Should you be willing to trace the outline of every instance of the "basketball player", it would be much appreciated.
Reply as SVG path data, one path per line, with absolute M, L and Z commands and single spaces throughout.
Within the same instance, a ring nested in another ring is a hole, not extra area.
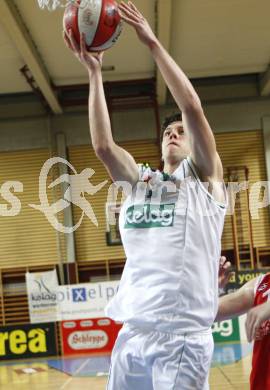
M 236 292 L 224 296 L 219 299 L 219 305 L 218 314 L 216 320 L 219 321 L 238 316 L 247 312 L 246 329 L 248 341 L 255 340 L 253 351 L 252 368 L 250 379 L 251 390 L 270 390 L 270 274 L 266 274 L 258 277 L 248 282 Z
M 218 303 L 218 276 L 221 239 L 226 209 L 222 165 L 217 151 L 214 137 L 201 105 L 200 100 L 187 77 L 158 41 L 146 20 L 132 3 L 120 4 L 121 17 L 134 28 L 139 38 L 149 49 L 182 114 L 167 119 L 163 127 L 162 156 L 164 163 L 164 172 L 154 171 L 142 165 L 137 166 L 133 157 L 114 142 L 103 88 L 101 68 L 102 54 L 92 55 L 86 52 L 84 37 L 82 35 L 80 47 L 76 42 L 72 33 L 65 37 L 65 41 L 88 71 L 90 84 L 89 115 L 92 144 L 97 156 L 103 163 L 114 181 L 127 181 L 134 189 L 121 208 L 120 219 L 120 231 L 127 259 L 117 294 L 107 308 L 107 316 L 124 323 L 116 342 L 112 355 L 112 361 L 107 390 L 139 390 L 208 389 L 208 375 L 213 349 L 211 327 L 216 315 Z M 145 196 L 136 196 L 140 184 L 146 184 Z M 175 190 L 171 192 L 163 191 L 167 183 L 175 184 Z M 153 200 L 158 192 L 162 195 L 159 203 Z M 203 212 L 210 207 L 211 213 Z

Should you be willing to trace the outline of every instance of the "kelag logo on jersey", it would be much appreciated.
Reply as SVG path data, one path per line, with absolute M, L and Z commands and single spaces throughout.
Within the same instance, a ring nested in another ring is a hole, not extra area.
M 125 228 L 151 228 L 166 227 L 173 226 L 174 220 L 174 216 L 175 204 L 166 204 L 158 205 L 147 204 L 143 205 L 137 205 L 129 207 L 126 212 L 125 219 Z

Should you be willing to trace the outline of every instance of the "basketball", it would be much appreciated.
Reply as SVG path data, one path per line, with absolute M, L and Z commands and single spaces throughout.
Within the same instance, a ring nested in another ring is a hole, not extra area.
M 71 29 L 78 44 L 80 43 L 80 36 L 83 32 L 85 35 L 86 46 L 88 51 L 102 51 L 108 49 L 117 41 L 122 29 L 121 19 L 118 10 L 118 3 L 114 0 L 77 0 L 76 2 L 68 5 L 65 11 L 63 19 L 63 26 L 66 33 L 68 36 L 70 29 Z

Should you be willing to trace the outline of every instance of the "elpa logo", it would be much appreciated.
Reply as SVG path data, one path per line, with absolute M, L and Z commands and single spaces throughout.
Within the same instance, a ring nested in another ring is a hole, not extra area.
M 75 288 L 73 289 L 72 290 L 72 294 L 73 302 L 86 302 L 87 299 L 86 294 L 86 289 L 84 288 Z

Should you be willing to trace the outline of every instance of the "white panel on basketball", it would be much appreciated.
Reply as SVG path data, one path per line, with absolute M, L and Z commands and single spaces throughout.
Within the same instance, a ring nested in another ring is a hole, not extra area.
M 116 29 L 114 33 L 109 40 L 108 40 L 102 45 L 93 47 L 92 49 L 94 50 L 101 51 L 105 50 L 111 47 L 117 40 L 121 33 L 122 29 L 122 23 L 119 23 L 119 24 Z
M 80 34 L 84 33 L 85 35 L 86 44 L 90 47 L 95 37 L 97 31 L 101 13 L 102 9 L 102 0 L 94 0 L 96 1 L 91 1 L 89 5 L 82 7 L 78 8 L 78 26 Z

